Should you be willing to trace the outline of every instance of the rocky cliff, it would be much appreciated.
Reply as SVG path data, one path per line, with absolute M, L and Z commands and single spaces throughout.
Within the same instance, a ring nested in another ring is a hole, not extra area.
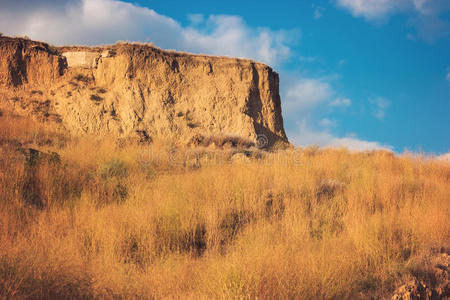
M 269 66 L 249 60 L 197 55 L 162 50 L 148 45 L 132 44 L 121 44 L 99 47 L 52 47 L 44 43 L 15 38 L 0 37 L 0 102 L 24 113 L 30 113 L 44 120 L 54 120 L 73 133 L 114 134 L 125 136 L 139 134 L 148 137 L 174 137 L 185 142 L 197 135 L 209 136 L 220 134 L 231 135 L 253 140 L 259 135 L 267 136 L 269 146 L 279 141 L 287 142 L 282 119 L 279 91 L 279 76 Z

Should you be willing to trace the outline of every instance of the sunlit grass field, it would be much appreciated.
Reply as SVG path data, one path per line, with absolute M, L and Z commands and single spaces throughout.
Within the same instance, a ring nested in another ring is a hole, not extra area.
M 171 141 L 155 141 L 149 145 L 108 138 L 75 138 L 30 120 L 2 114 L 0 126 L 0 298 L 122 298 L 149 299 L 153 298 L 286 299 L 344 299 L 388 297 L 397 286 L 413 276 L 426 276 L 427 260 L 436 252 L 449 251 L 450 164 L 422 155 L 405 154 L 396 156 L 386 151 L 352 153 L 344 149 L 320 149 L 313 147 L 275 151 L 241 150 L 249 159 L 231 161 L 230 157 L 240 149 L 219 150 L 186 148 Z M 39 149 L 38 153 L 22 150 L 29 148 Z

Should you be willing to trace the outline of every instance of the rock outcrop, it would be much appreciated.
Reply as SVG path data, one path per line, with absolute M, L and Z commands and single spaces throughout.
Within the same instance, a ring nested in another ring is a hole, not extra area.
M 39 106 L 42 101 L 47 107 L 41 118 L 52 116 L 72 133 L 113 134 L 124 136 L 140 134 L 153 137 L 175 138 L 186 142 L 196 135 L 211 136 L 219 134 L 234 136 L 255 141 L 260 134 L 266 136 L 269 146 L 279 141 L 288 142 L 284 131 L 279 92 L 279 76 L 269 66 L 249 60 L 188 54 L 162 50 L 148 45 L 134 44 L 121 44 L 99 47 L 52 47 L 44 43 L 17 38 L 0 37 L 0 102 L 4 105 L 8 104 L 22 111 L 36 113 L 36 109 L 25 109 L 29 103 Z
M 432 300 L 449 299 L 450 295 L 450 280 L 449 276 L 450 260 L 450 256 L 446 253 L 442 253 L 430 257 L 428 263 L 424 264 L 426 272 L 422 272 L 425 278 L 427 282 L 416 278 L 414 278 L 405 284 L 397 288 L 391 300 Z

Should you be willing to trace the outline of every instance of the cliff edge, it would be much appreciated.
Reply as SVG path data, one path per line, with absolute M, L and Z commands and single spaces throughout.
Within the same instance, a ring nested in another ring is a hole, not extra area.
M 267 137 L 268 147 L 279 141 L 288 142 L 284 131 L 279 92 L 279 76 L 269 66 L 249 60 L 189 54 L 163 50 L 147 45 L 122 43 L 109 46 L 93 47 L 52 47 L 45 43 L 18 38 L 0 37 L 0 105 L 13 107 L 17 112 L 30 114 L 43 120 L 58 122 L 73 134 L 115 134 L 119 136 L 142 135 L 146 137 L 172 137 L 186 142 L 196 135 L 209 136 L 225 134 L 255 141 L 260 134 Z

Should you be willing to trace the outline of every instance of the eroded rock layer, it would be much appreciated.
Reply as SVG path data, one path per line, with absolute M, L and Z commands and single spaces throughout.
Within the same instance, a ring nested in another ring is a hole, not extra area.
M 197 55 L 162 50 L 148 45 L 126 44 L 98 47 L 52 47 L 46 44 L 17 38 L 0 37 L 0 85 L 3 105 L 11 105 L 24 112 L 40 113 L 34 109 L 26 109 L 26 102 L 44 104 L 45 110 L 40 114 L 43 119 L 51 116 L 72 133 L 115 134 L 122 136 L 144 134 L 150 137 L 171 137 L 182 140 L 189 140 L 192 136 L 226 134 L 254 140 L 260 135 L 267 136 L 269 147 L 278 141 L 287 142 L 282 119 L 279 91 L 279 76 L 269 66 L 249 60 Z M 18 107 L 17 102 L 23 103 Z

